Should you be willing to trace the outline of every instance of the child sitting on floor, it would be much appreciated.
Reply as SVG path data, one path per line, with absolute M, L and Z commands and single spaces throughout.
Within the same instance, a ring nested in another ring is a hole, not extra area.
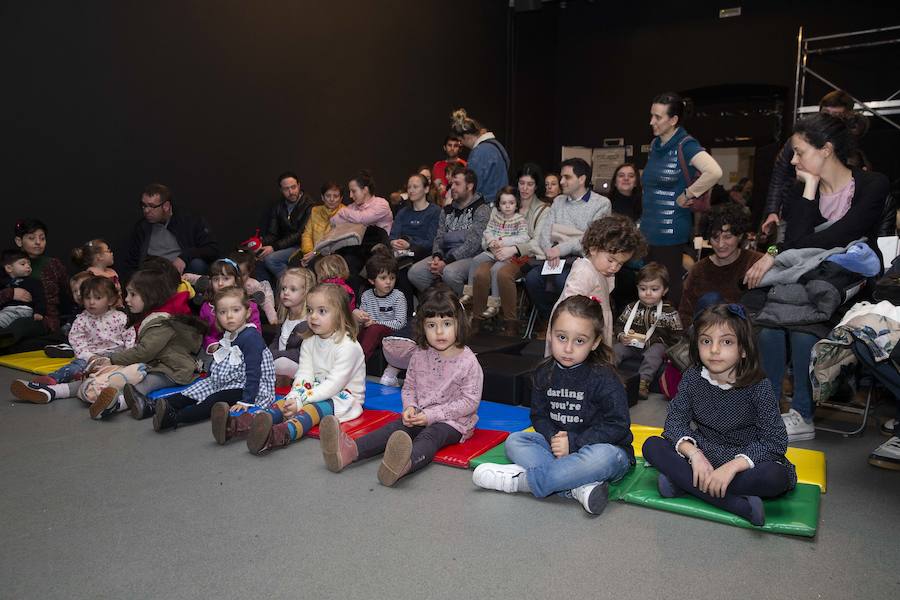
M 365 266 L 367 280 L 373 287 L 365 291 L 361 296 L 361 307 L 353 311 L 353 315 L 360 327 L 359 340 L 367 360 L 371 357 L 380 346 L 383 338 L 404 327 L 407 321 L 407 308 L 405 296 L 395 288 L 398 266 L 390 251 L 374 251 Z
M 251 276 L 255 271 L 257 261 L 255 253 L 244 250 L 238 250 L 229 256 L 238 265 L 243 279 L 243 286 L 252 302 L 258 305 L 265 316 L 268 323 L 273 325 L 279 323 L 275 302 L 275 297 L 270 283 L 266 280 L 260 281 Z
M 457 295 L 448 289 L 431 295 L 419 306 L 415 328 L 418 348 L 412 354 L 402 392 L 403 411 L 400 419 L 354 441 L 341 430 L 339 420 L 332 416 L 325 417 L 320 427 L 321 446 L 326 465 L 332 472 L 339 472 L 352 462 L 385 453 L 377 477 L 384 486 L 392 486 L 402 477 L 428 465 L 441 448 L 467 440 L 474 432 L 483 383 L 482 370 L 474 354 L 466 345 L 467 320 Z
M 50 402 L 51 398 L 42 386 L 66 383 L 81 379 L 91 356 L 108 354 L 135 346 L 136 335 L 134 328 L 127 326 L 127 315 L 114 307 L 120 296 L 112 280 L 104 277 L 91 276 L 82 283 L 79 293 L 85 308 L 76 318 L 69 332 L 69 342 L 75 354 L 75 359 L 66 365 L 47 375 L 36 377 L 30 382 L 15 380 L 10 387 L 13 395 L 22 400 L 38 403 Z
M 590 224 L 583 237 L 582 244 L 586 256 L 575 261 L 554 309 L 565 299 L 574 295 L 581 295 L 596 299 L 600 303 L 602 311 L 602 341 L 608 349 L 613 346 L 613 318 L 610 301 L 610 293 L 614 286 L 614 277 L 624 264 L 633 259 L 640 258 L 646 253 L 647 247 L 643 236 L 630 218 L 620 215 L 615 214 L 596 220 Z M 550 356 L 549 331 L 545 356 Z
M 330 283 L 320 283 L 307 295 L 308 325 L 314 335 L 302 343 L 299 359 L 299 367 L 290 393 L 267 409 L 256 412 L 247 442 L 248 450 L 254 454 L 260 454 L 274 448 L 283 447 L 300 439 L 325 416 L 334 415 L 341 423 L 361 416 L 365 393 L 365 363 L 363 351 L 356 339 L 357 327 L 350 310 L 347 292 L 340 286 Z M 249 411 L 256 411 L 254 406 Z
M 209 376 L 196 382 L 177 394 L 159 399 L 156 404 L 153 426 L 157 432 L 184 424 L 206 420 L 213 414 L 213 433 L 219 443 L 224 443 L 224 428 L 217 428 L 217 423 L 224 425 L 229 408 L 238 403 L 245 407 L 255 406 L 266 409 L 274 400 L 275 374 L 272 356 L 256 326 L 248 322 L 251 303 L 244 289 L 235 286 L 222 289 L 215 296 L 214 303 L 218 325 L 225 332 L 220 342 L 210 347 L 213 359 Z
M 550 324 L 552 358 L 544 362 L 535 372 L 531 406 L 531 419 L 535 432 L 513 432 L 506 441 L 506 452 L 513 465 L 481 464 L 473 472 L 473 482 L 480 487 L 506 492 L 530 492 L 539 499 L 554 493 L 577 499 L 588 513 L 598 515 L 604 510 L 608 501 L 608 483 L 622 478 L 635 462 L 628 404 L 625 390 L 608 358 L 609 352 L 602 338 L 603 323 L 601 307 L 597 301 L 578 295 L 565 298 L 554 310 Z
M 797 484 L 797 472 L 786 456 L 788 437 L 771 384 L 760 367 L 753 326 L 741 304 L 717 304 L 706 309 L 695 319 L 691 339 L 691 358 L 695 365 L 685 372 L 675 397 L 670 404 L 662 437 L 650 437 L 644 444 L 643 457 L 659 470 L 659 494 L 667 498 L 688 494 L 746 519 L 756 526 L 764 525 L 767 520 L 761 499 L 779 496 Z
M 491 272 L 491 293 L 487 300 L 487 309 L 479 316 L 484 319 L 493 318 L 500 310 L 500 296 L 497 272 L 509 263 L 509 260 L 497 261 L 493 252 L 501 247 L 514 246 L 529 240 L 528 227 L 524 217 L 519 211 L 520 200 L 515 190 L 510 186 L 506 186 L 498 193 L 497 205 L 493 209 L 487 226 L 484 231 L 482 241 L 483 252 L 475 256 L 470 263 L 467 283 L 464 287 L 461 303 L 468 305 L 474 294 L 473 286 L 476 272 L 482 263 L 492 263 Z
M 319 283 L 332 283 L 341 287 L 348 293 L 349 301 L 349 307 L 352 313 L 356 308 L 356 295 L 353 289 L 347 282 L 350 277 L 350 272 L 346 260 L 340 255 L 333 254 L 321 257 L 315 262 L 314 271 Z
M 90 405 L 90 416 L 94 419 L 102 419 L 118 411 L 129 409 L 134 418 L 145 418 L 153 414 L 153 403 L 146 395 L 156 389 L 189 383 L 195 375 L 196 357 L 206 326 L 190 314 L 186 296 L 176 294 L 171 277 L 159 269 L 141 269 L 133 275 L 126 289 L 126 305 L 129 311 L 128 325 L 134 327 L 136 334 L 135 347 L 114 352 L 106 356 L 95 354 L 88 361 L 87 376 L 83 381 L 41 386 L 42 393 L 49 395 L 49 400 L 77 396 Z
M 243 287 L 244 281 L 238 264 L 229 257 L 215 261 L 210 267 L 209 274 L 210 279 L 205 301 L 200 309 L 199 318 L 208 325 L 208 332 L 204 338 L 201 350 L 201 359 L 205 372 L 209 369 L 212 357 L 208 347 L 220 341 L 224 333 L 218 325 L 212 300 L 219 291 L 229 287 Z M 258 309 L 255 303 L 251 303 L 249 321 L 261 332 L 261 326 Z
M 122 306 L 122 294 L 121 285 L 118 274 L 112 267 L 114 263 L 114 254 L 107 242 L 101 239 L 93 239 L 81 246 L 72 250 L 72 260 L 75 265 L 96 276 L 105 277 L 112 280 L 120 297 L 117 307 Z
M 656 262 L 651 262 L 643 267 L 637 275 L 638 301 L 628 304 L 619 316 L 617 340 L 613 347 L 617 367 L 623 360 L 633 357 L 641 357 L 639 372 L 639 398 L 646 399 L 649 395 L 649 386 L 664 361 L 667 347 L 677 342 L 683 330 L 677 309 L 662 300 L 668 291 L 669 276 L 666 267 Z
M 309 328 L 307 322 L 307 305 L 306 301 L 308 293 L 316 284 L 314 272 L 302 267 L 290 267 L 282 273 L 279 284 L 279 295 L 280 303 L 278 320 L 281 324 L 279 334 L 268 347 L 273 354 L 276 376 L 276 387 L 291 386 L 298 368 L 301 343 L 308 336 Z
M 14 324 L 18 320 L 41 321 L 46 311 L 46 304 L 40 280 L 31 277 L 32 271 L 30 260 L 26 253 L 18 249 L 2 251 L 3 279 L 0 283 L 0 327 L 0 347 L 6 347 L 15 344 L 22 336 L 19 332 L 20 327 Z
M 685 372 L 675 398 L 671 401 L 662 437 L 650 437 L 643 445 L 643 457 L 659 470 L 658 488 L 662 497 L 674 497 L 687 493 L 748 520 L 759 527 L 766 523 L 762 499 L 781 495 L 794 487 L 797 480 L 795 468 L 785 457 L 788 437 L 771 384 L 760 366 L 753 328 L 741 304 L 718 304 L 704 310 L 694 321 L 691 339 L 691 357 L 695 365 Z

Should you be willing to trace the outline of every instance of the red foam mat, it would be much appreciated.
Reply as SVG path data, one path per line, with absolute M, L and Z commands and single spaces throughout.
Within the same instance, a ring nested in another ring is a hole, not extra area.
M 348 434 L 351 438 L 356 439 L 373 431 L 385 425 L 390 422 L 400 418 L 400 414 L 389 411 L 379 410 L 364 410 L 363 414 L 359 417 L 355 419 L 341 423 L 342 430 Z M 319 439 L 319 427 L 315 426 L 306 435 L 313 438 Z
M 445 465 L 468 469 L 470 460 L 504 442 L 510 432 L 481 429 L 476 429 L 472 437 L 465 442 L 448 446 L 440 450 L 435 456 L 434 461 Z

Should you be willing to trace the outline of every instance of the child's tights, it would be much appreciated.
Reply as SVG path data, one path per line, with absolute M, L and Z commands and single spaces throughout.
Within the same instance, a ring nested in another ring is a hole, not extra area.
M 643 457 L 668 478 L 676 487 L 708 503 L 749 520 L 751 515 L 751 508 L 746 496 L 756 496 L 767 498 L 779 496 L 790 489 L 791 482 L 788 470 L 784 465 L 774 461 L 758 462 L 755 467 L 737 474 L 729 485 L 723 498 L 717 498 L 703 492 L 693 485 L 693 473 L 691 465 L 675 451 L 674 445 L 663 437 L 654 436 L 647 439 L 643 447 Z
M 461 433 L 449 425 L 440 422 L 424 427 L 407 427 L 398 419 L 371 433 L 356 439 L 359 460 L 373 457 L 384 452 L 389 438 L 396 431 L 405 431 L 413 440 L 410 473 L 417 471 L 431 462 L 438 451 L 442 448 L 449 445 L 459 443 L 461 437 Z
M 175 410 L 177 423 L 193 423 L 210 419 L 212 408 L 217 402 L 226 402 L 229 406 L 233 406 L 242 399 L 243 388 L 222 390 L 212 393 L 203 400 L 199 402 L 192 398 L 178 394 L 166 398 L 167 404 Z

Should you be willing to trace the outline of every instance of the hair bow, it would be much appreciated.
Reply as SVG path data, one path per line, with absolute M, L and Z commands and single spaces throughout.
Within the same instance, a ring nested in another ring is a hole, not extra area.
M 727 310 L 733 314 L 746 321 L 748 318 L 744 306 L 741 304 L 736 303 L 732 303 L 726 305 Z

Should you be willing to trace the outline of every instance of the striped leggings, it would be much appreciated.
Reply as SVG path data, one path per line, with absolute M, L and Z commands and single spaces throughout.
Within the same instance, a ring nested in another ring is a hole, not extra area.
M 274 424 L 285 423 L 290 433 L 291 440 L 295 441 L 303 437 L 309 430 L 318 425 L 325 416 L 334 415 L 334 405 L 332 400 L 314 402 L 303 405 L 299 412 L 289 419 L 285 419 L 284 412 L 284 399 L 277 401 L 267 408 L 237 404 L 231 408 L 230 413 L 234 417 L 244 413 L 254 414 L 265 411 L 272 415 Z

